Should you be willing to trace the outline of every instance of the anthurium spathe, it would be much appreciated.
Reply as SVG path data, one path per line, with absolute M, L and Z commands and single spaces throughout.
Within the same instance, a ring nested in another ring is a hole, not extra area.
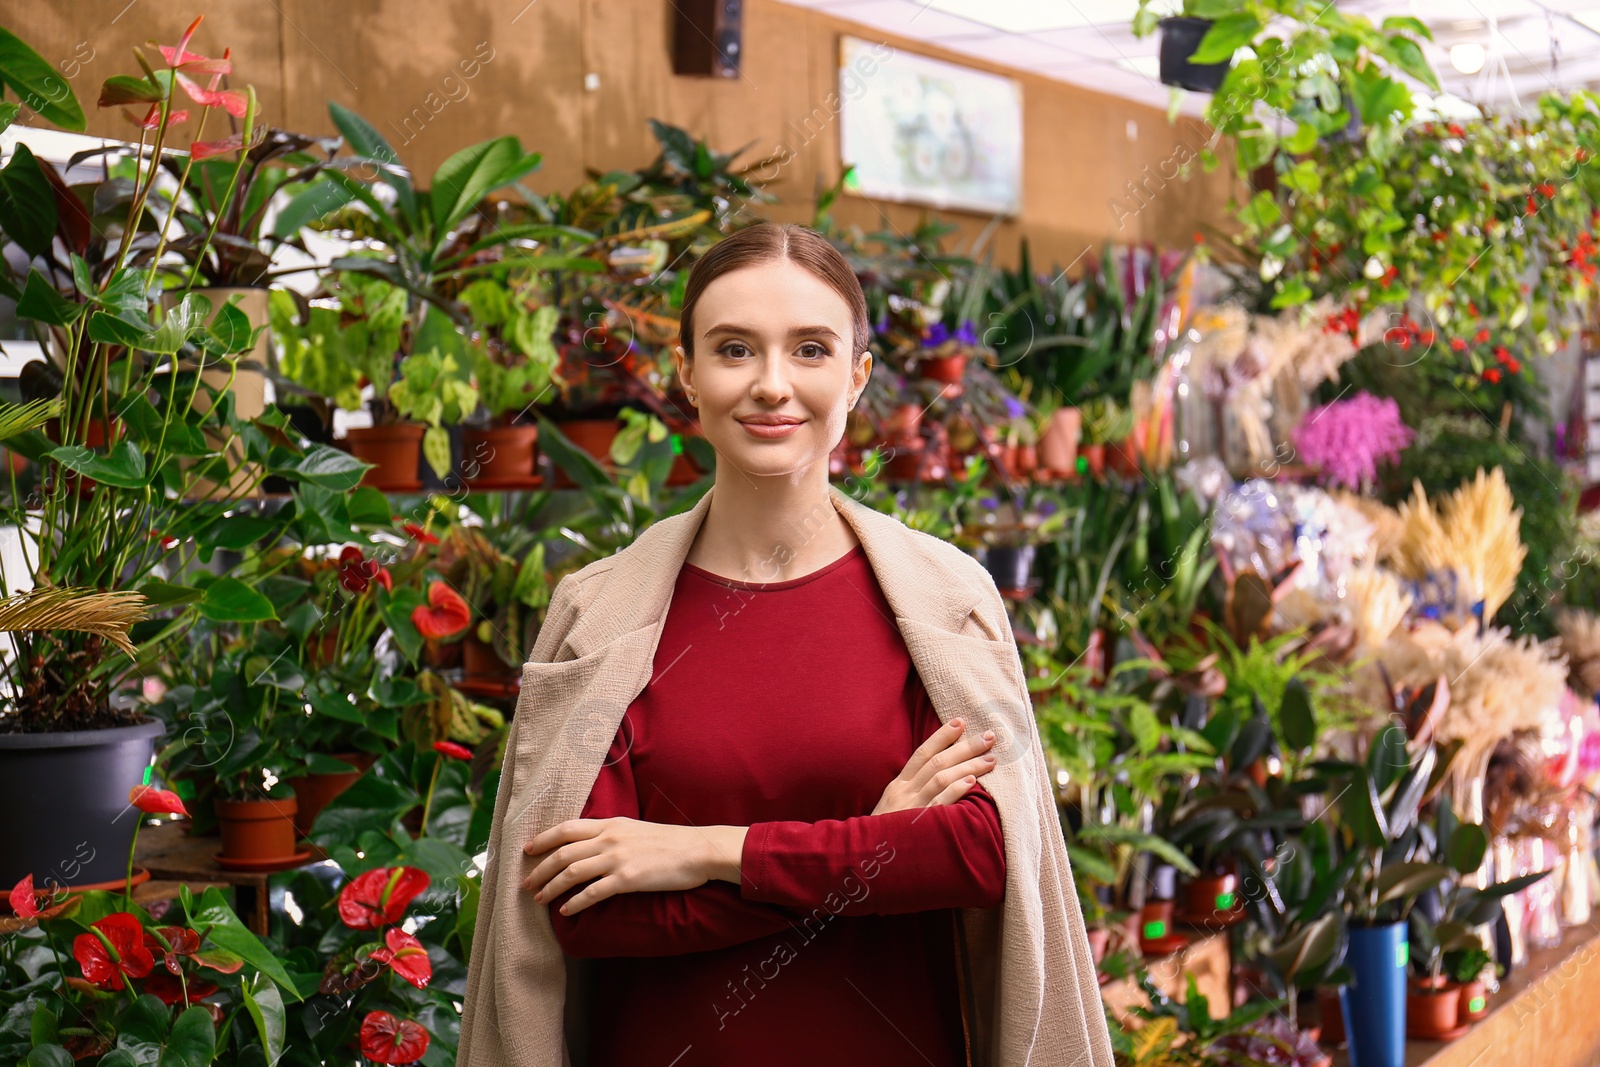
M 446 583 L 435 581 L 430 584 L 428 594 L 429 604 L 425 607 L 419 606 L 412 611 L 412 620 L 418 630 L 425 638 L 438 639 L 451 636 L 465 629 L 471 622 L 471 612 L 465 600 Z
M 432 964 L 426 950 L 415 936 L 398 928 L 390 928 L 385 935 L 385 945 L 373 951 L 368 957 L 380 963 L 386 963 L 404 980 L 419 989 L 426 988 L 432 976 Z
M 189 816 L 181 799 L 173 791 L 163 790 L 142 784 L 133 786 L 129 793 L 129 802 L 146 814 L 169 814 Z
M 60 902 L 40 907 L 40 896 L 49 892 L 35 889 L 31 872 L 17 883 L 9 893 L 9 902 L 14 913 L 18 918 L 42 921 L 60 914 L 75 902 L 72 897 L 68 897 Z
M 430 876 L 418 868 L 404 866 L 389 868 L 377 868 L 357 876 L 341 889 L 338 900 L 338 914 L 346 925 L 356 929 L 376 929 L 398 922 L 413 899 L 430 885 Z
M 406 1064 L 420 1059 L 429 1048 L 430 1036 L 426 1029 L 412 1020 L 400 1019 L 385 1011 L 371 1011 L 363 1020 L 360 1030 L 360 1042 L 362 1055 L 379 1064 Z
M 115 912 L 91 924 L 90 931 L 76 936 L 73 945 L 73 955 L 81 968 L 85 979 L 99 988 L 121 990 L 125 987 L 124 977 L 142 978 L 149 975 L 154 965 L 153 955 L 145 943 L 143 927 L 134 915 L 124 912 Z

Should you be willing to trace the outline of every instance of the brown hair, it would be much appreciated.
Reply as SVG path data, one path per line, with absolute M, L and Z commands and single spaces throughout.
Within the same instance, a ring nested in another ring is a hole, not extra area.
M 711 247 L 692 267 L 686 284 L 680 318 L 680 342 L 688 360 L 694 356 L 694 312 L 704 290 L 721 275 L 745 267 L 786 258 L 812 273 L 836 292 L 850 308 L 852 320 L 851 355 L 853 365 L 867 351 L 871 337 L 866 298 L 856 274 L 844 256 L 820 233 L 803 225 L 762 222 L 736 232 Z

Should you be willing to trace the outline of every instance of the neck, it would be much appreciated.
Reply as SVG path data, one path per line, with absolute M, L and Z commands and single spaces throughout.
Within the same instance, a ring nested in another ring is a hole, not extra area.
M 859 542 L 850 525 L 832 504 L 825 463 L 797 478 L 780 477 L 754 478 L 738 472 L 728 472 L 720 462 L 710 504 L 686 562 L 723 576 L 753 582 L 781 581 L 808 574 L 847 552 Z

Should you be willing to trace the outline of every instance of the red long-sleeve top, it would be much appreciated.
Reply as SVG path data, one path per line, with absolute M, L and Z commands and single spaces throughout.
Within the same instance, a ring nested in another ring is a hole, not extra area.
M 747 825 L 739 884 L 715 880 L 689 891 L 623 893 L 564 917 L 558 908 L 582 888 L 576 885 L 548 902 L 554 932 L 569 957 L 595 957 L 599 991 L 585 1037 L 591 1067 L 801 1065 L 965 1064 L 956 968 L 953 908 L 998 906 L 1003 896 L 1005 869 L 999 813 L 981 781 L 954 804 L 875 815 L 869 813 L 918 745 L 941 726 L 860 545 L 800 579 L 761 583 L 731 581 L 686 563 L 677 581 L 648 685 L 628 709 L 582 813 L 585 818 L 628 817 L 673 825 Z

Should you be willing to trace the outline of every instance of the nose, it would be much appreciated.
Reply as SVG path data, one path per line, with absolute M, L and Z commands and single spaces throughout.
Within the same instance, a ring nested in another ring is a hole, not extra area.
M 787 363 L 782 354 L 768 352 L 760 357 L 757 375 L 751 387 L 751 396 L 764 403 L 776 405 L 790 398 L 792 390 L 788 375 Z

